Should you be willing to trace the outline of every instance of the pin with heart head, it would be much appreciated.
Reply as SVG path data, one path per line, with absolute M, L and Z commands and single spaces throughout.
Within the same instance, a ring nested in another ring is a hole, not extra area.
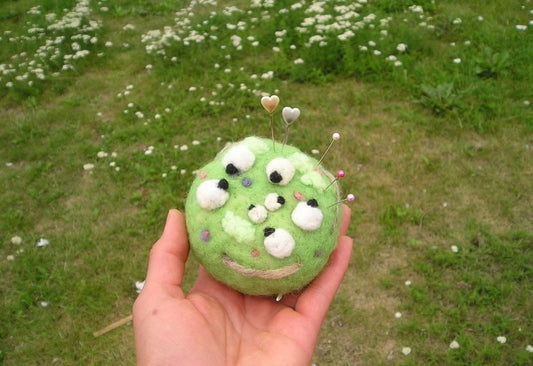
M 300 111 L 298 108 L 284 107 L 282 111 L 282 116 L 285 123 L 285 135 L 283 143 L 282 152 L 284 147 L 287 143 L 289 131 L 289 128 L 295 121 L 300 115 Z
M 273 117 L 273 113 L 279 103 L 279 97 L 275 95 L 271 95 L 273 96 L 266 96 L 262 97 L 261 102 L 261 103 L 265 109 L 269 112 L 270 116 L 271 136 L 272 134 L 273 149 L 275 152 L 275 141 L 274 132 Z

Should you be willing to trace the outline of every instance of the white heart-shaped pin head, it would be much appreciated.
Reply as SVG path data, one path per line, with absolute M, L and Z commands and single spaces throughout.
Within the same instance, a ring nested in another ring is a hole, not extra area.
M 280 101 L 278 96 L 274 95 L 270 96 L 271 97 L 266 96 L 262 97 L 261 102 L 263 106 L 269 113 L 273 113 Z
M 286 123 L 289 124 L 293 123 L 299 116 L 300 115 L 300 111 L 298 108 L 284 107 L 282 111 L 282 116 Z

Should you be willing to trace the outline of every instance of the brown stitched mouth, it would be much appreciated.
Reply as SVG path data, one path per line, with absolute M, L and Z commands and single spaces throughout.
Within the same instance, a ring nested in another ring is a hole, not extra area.
M 226 255 L 223 255 L 222 258 L 223 263 L 231 269 L 242 275 L 249 277 L 257 277 L 265 279 L 280 279 L 291 275 L 295 273 L 301 269 L 302 265 L 299 263 L 295 263 L 282 267 L 278 269 L 268 270 L 261 270 L 257 269 L 247 268 L 238 263 Z

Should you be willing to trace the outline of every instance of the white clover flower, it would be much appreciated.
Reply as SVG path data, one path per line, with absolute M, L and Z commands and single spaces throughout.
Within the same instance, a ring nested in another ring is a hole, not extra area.
M 462 58 L 455 58 L 453 61 L 453 63 L 458 64 L 460 64 L 462 60 L 460 59 Z
M 396 49 L 400 52 L 405 52 L 407 48 L 407 45 L 403 43 L 399 43 L 396 47 Z
M 16 245 L 20 245 L 22 242 L 22 238 L 18 236 L 13 236 L 10 240 L 12 244 Z
M 398 60 L 394 62 L 394 66 L 397 67 L 402 66 L 402 62 Z
M 368 51 L 368 47 L 363 45 L 360 45 L 358 46 L 360 51 L 364 52 Z
M 424 11 L 422 7 L 418 5 L 413 5 L 408 8 L 408 9 L 413 12 L 416 13 L 423 13 Z
M 497 339 L 498 342 L 502 344 L 505 344 L 507 342 L 507 338 L 504 336 L 498 336 Z
M 409 286 L 413 283 L 409 280 L 407 280 L 406 282 L 405 280 L 405 285 L 408 286 Z
M 301 58 L 298 58 L 294 60 L 294 64 L 299 65 L 299 64 L 303 64 L 304 62 L 305 61 Z
M 452 252 L 455 253 L 456 253 L 460 250 L 459 249 L 456 245 L 453 245 L 450 247 Z
M 52 22 L 56 19 L 57 15 L 54 13 L 49 13 L 45 15 L 45 20 L 48 22 Z
M 375 50 L 374 49 L 373 54 L 377 56 L 381 55 L 381 51 L 377 50 Z
M 401 312 L 396 312 L 395 314 L 395 318 L 399 319 L 399 318 L 403 317 L 402 316 Z
M 273 71 L 269 71 L 267 72 L 262 74 L 261 77 L 263 79 L 273 79 L 274 74 Z
M 371 40 L 371 41 L 368 42 L 368 45 L 372 47 L 375 47 L 376 45 L 376 43 L 375 42 Z
M 517 30 L 523 31 L 527 30 L 527 25 L 517 25 L 515 26 Z
M 6 260 L 9 261 L 13 261 L 15 259 L 14 255 L 7 255 Z
M 456 349 L 460 348 L 460 347 L 459 343 L 455 340 L 454 340 L 450 343 L 449 348 L 452 349 Z
M 86 164 L 84 164 L 83 167 L 84 170 L 89 171 L 93 169 L 94 169 L 94 164 L 88 163 Z
M 411 349 L 410 347 L 403 347 L 402 350 L 402 354 L 406 355 L 406 356 L 410 354 L 412 350 Z
M 108 48 L 113 46 L 113 43 L 111 41 L 107 41 L 105 44 L 105 47 L 109 47 Z
M 187 151 L 188 149 L 188 145 L 185 144 L 185 145 L 180 146 L 180 151 Z
M 526 347 L 526 351 L 532 353 L 533 353 L 533 346 L 528 344 Z
M 338 34 L 338 38 L 342 41 L 344 41 L 354 36 L 356 34 L 353 31 L 349 30 L 348 30 L 343 33 L 339 35 Z
M 457 18 L 453 20 L 452 23 L 456 25 L 460 24 L 462 23 L 462 19 L 461 18 Z
M 37 243 L 37 247 L 44 247 L 49 245 L 50 243 L 48 242 L 50 241 L 45 238 L 40 238 L 38 242 Z
M 108 153 L 103 151 L 99 151 L 97 154 L 97 157 L 100 158 L 104 158 L 108 156 Z
M 277 52 L 276 53 L 280 52 L 280 48 L 278 47 L 274 47 L 272 48 L 273 52 Z

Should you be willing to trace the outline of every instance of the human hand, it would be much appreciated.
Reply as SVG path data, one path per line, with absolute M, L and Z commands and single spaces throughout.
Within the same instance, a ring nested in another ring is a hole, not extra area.
M 151 249 L 145 286 L 134 304 L 133 315 L 137 361 L 139 365 L 310 365 L 321 325 L 348 266 L 353 244 L 351 239 L 346 235 L 351 213 L 349 208 L 343 204 L 343 213 L 337 247 L 331 255 L 328 264 L 316 279 L 300 293 L 286 294 L 279 303 L 270 298 L 244 295 L 215 280 L 201 266 L 197 280 L 186 296 L 181 288 L 189 247 L 184 216 L 177 209 L 169 212 L 163 234 Z

